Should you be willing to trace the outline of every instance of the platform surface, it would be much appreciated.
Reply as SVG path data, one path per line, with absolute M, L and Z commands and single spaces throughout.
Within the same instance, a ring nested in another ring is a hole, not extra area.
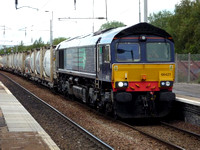
M 59 148 L 51 138 L 37 122 L 21 104 L 4 85 L 0 82 L 0 142 L 0 149 L 4 150 L 8 150 L 12 149 L 17 150 L 59 150 Z
M 200 106 L 200 84 L 196 84 L 182 83 L 175 83 L 173 89 L 173 91 L 176 95 L 176 100 L 179 101 L 186 103 L 188 103 L 193 105 Z

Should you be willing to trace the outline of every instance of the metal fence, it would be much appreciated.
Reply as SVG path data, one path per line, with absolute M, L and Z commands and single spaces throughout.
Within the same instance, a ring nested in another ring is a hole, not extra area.
M 176 54 L 176 73 L 175 82 L 179 82 L 196 83 L 200 83 L 200 54 L 192 54 L 188 53 L 190 54 Z

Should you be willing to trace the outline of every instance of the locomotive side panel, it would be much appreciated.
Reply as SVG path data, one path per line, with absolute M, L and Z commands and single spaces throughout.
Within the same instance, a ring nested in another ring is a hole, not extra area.
M 95 73 L 95 72 L 96 59 L 95 50 L 93 46 L 91 47 L 87 47 L 79 48 L 79 61 L 78 59 L 79 65 L 79 71 L 84 72 L 91 73 Z
M 88 46 L 86 47 L 74 48 L 70 48 L 62 50 L 59 50 L 58 55 L 59 55 L 58 66 L 58 71 L 62 71 L 69 72 L 76 74 L 81 73 L 85 74 L 88 76 L 92 75 L 93 77 L 96 71 L 96 58 L 94 46 Z

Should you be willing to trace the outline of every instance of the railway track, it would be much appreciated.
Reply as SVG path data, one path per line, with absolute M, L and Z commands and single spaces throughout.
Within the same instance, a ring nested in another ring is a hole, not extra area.
M 162 122 L 162 120 L 160 123 L 165 126 L 166 126 L 170 128 L 175 128 L 173 129 L 178 130 L 182 132 L 186 132 L 185 133 L 198 138 L 200 139 L 200 134 L 195 133 L 187 130 L 185 130 L 181 128 L 179 128 L 170 124 L 166 122 Z
M 168 140 L 161 139 L 160 137 L 156 136 L 155 135 L 148 132 L 144 130 L 140 127 L 131 125 L 127 123 L 123 122 L 120 121 L 120 123 L 130 128 L 139 132 L 144 135 L 154 139 L 164 144 L 168 147 L 170 148 L 168 149 L 174 149 L 183 150 L 185 149 L 177 145 L 167 141 Z
M 177 127 L 172 125 L 165 122 L 160 122 L 160 124 L 152 126 L 153 125 L 147 126 L 138 126 L 132 125 L 128 123 L 122 122 L 120 120 L 120 123 L 125 125 L 132 129 L 137 131 L 149 137 L 159 141 L 160 142 L 161 142 L 169 147 L 169 149 L 174 149 L 183 150 L 187 149 L 194 150 L 198 149 L 200 144 L 200 135 L 193 132 L 188 131 Z M 188 144 L 189 143 L 191 144 Z
M 58 146 L 62 149 L 92 149 L 113 150 L 113 148 L 95 136 L 79 125 L 66 116 L 50 105 L 29 91 L 11 79 L 7 76 L 3 74 L 0 74 L 1 78 L 7 78 L 6 85 L 17 98 L 20 102 L 31 114 L 41 125 L 44 129 L 48 126 L 47 130 L 54 130 L 54 132 L 50 132 L 50 136 L 53 137 L 61 137 L 59 138 L 54 140 Z M 18 97 L 15 95 L 20 95 L 22 96 Z

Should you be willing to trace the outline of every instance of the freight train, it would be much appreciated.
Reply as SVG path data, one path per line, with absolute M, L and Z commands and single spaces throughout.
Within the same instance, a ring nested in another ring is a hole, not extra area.
M 167 32 L 148 23 L 140 23 L 132 26 L 109 29 L 93 33 L 88 35 L 72 38 L 62 42 L 54 48 L 47 49 L 43 48 L 26 52 L 3 55 L 1 60 L 2 62 L 2 68 L 25 76 L 30 79 L 34 80 L 52 88 L 63 94 L 74 97 L 91 106 L 108 114 L 112 114 L 116 117 L 125 118 L 161 118 L 168 115 L 175 99 L 175 95 L 172 91 L 175 73 L 174 50 L 174 42 L 172 38 Z

